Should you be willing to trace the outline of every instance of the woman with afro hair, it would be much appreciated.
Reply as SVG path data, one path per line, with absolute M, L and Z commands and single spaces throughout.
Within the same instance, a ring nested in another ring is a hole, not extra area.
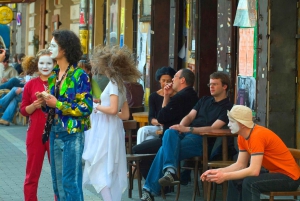
M 173 68 L 164 66 L 160 68 L 156 71 L 155 78 L 160 84 L 161 88 L 157 91 L 150 94 L 149 99 L 149 110 L 148 121 L 149 121 L 151 125 L 147 126 L 145 126 L 139 129 L 137 135 L 137 144 L 139 144 L 145 140 L 151 139 L 158 138 L 156 131 L 161 130 L 163 130 L 163 125 L 160 124 L 156 118 L 156 117 L 158 113 L 162 107 L 162 105 L 164 97 L 164 88 L 167 83 L 171 83 L 174 76 L 176 72 Z

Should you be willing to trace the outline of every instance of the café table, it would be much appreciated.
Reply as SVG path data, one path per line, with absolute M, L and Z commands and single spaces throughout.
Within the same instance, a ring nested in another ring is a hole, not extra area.
M 209 132 L 201 132 L 197 134 L 204 136 L 203 137 L 203 172 L 205 172 L 208 168 L 208 157 L 209 159 L 208 152 L 208 139 L 209 137 L 213 137 L 217 138 L 218 137 L 222 137 L 222 159 L 223 161 L 227 161 L 228 159 L 228 147 L 227 138 L 230 137 L 236 137 L 239 135 L 237 134 L 232 134 L 230 130 L 231 129 L 214 129 Z M 208 199 L 207 198 L 208 186 L 208 182 L 206 181 L 204 182 L 203 183 L 203 190 L 204 200 Z
M 132 113 L 133 119 L 137 121 L 138 122 L 140 127 L 146 126 L 148 123 L 148 112 L 135 112 L 137 113 Z

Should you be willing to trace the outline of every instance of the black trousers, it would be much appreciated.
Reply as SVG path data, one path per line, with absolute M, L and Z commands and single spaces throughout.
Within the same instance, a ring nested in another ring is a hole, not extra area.
M 157 138 L 159 139 L 152 139 L 143 141 L 141 144 L 137 145 L 135 145 L 132 149 L 132 153 L 135 154 L 156 154 L 161 146 L 162 144 L 161 138 Z M 148 173 L 150 168 L 153 161 L 154 160 L 147 160 L 145 161 L 141 161 L 140 164 L 140 169 L 142 176 L 146 179 Z

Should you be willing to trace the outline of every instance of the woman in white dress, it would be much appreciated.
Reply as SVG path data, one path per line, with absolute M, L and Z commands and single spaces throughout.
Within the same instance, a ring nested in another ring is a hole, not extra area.
M 104 201 L 121 201 L 122 194 L 125 190 L 127 186 L 127 180 L 126 171 L 127 173 L 125 142 L 125 134 L 122 121 L 129 118 L 129 108 L 126 99 L 126 90 L 123 81 L 134 82 L 140 78 L 141 74 L 137 69 L 130 50 L 126 47 L 112 46 L 97 46 L 91 59 L 92 71 L 96 74 L 105 74 L 110 80 L 100 97 L 100 104 L 94 104 L 94 111 L 91 116 L 92 128 L 85 133 L 85 142 L 83 156 L 85 162 L 85 166 L 83 176 L 83 185 L 90 184 L 94 187 L 97 192 L 101 194 Z

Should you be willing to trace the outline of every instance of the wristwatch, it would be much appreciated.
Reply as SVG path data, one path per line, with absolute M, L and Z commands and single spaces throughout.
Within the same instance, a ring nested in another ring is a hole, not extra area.
M 192 133 L 194 129 L 194 127 L 189 127 L 190 132 Z

